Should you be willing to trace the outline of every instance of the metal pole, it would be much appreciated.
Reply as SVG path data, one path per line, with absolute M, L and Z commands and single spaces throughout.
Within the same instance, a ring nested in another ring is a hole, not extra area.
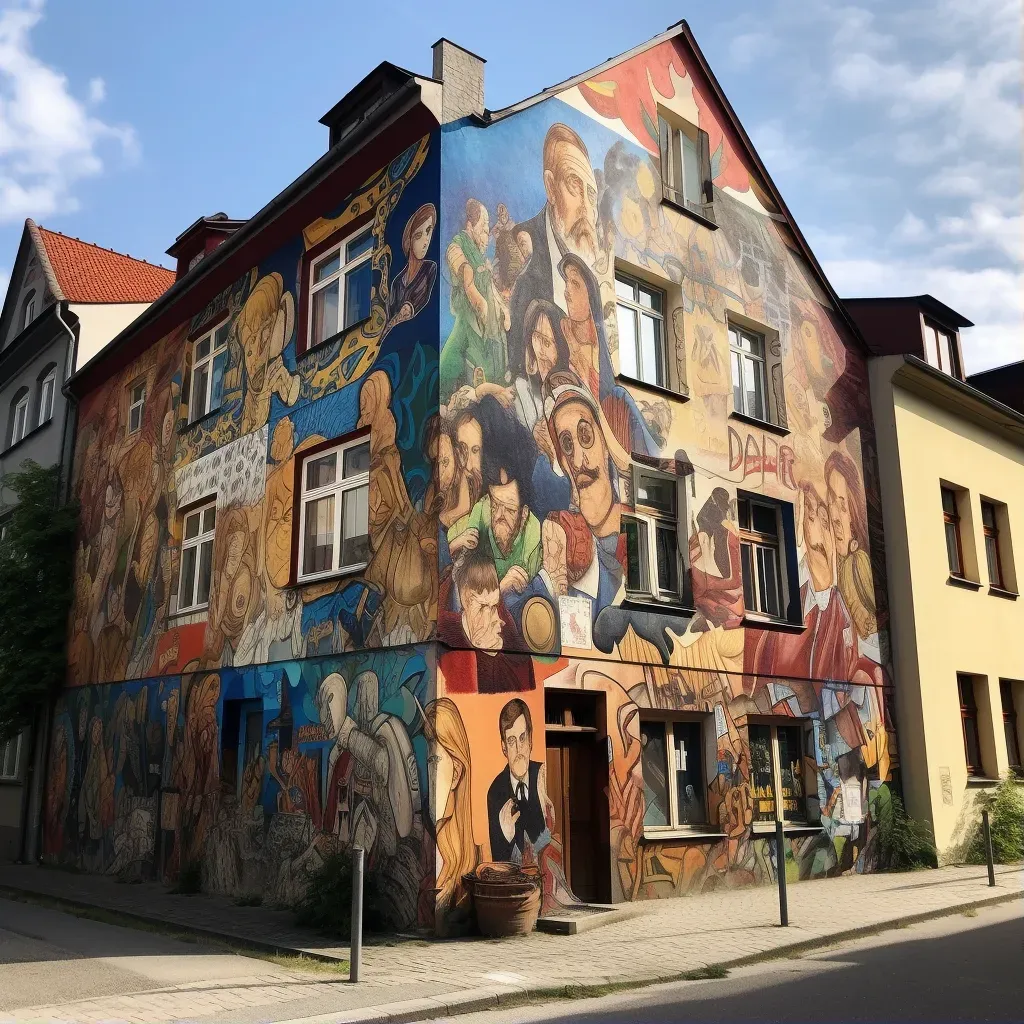
M 989 820 L 989 812 L 986 810 L 982 810 L 982 826 L 986 852 L 988 875 L 988 885 L 993 888 L 996 884 L 995 880 L 993 850 Z
M 775 836 L 777 877 L 779 894 L 780 918 L 781 927 L 787 927 L 789 923 L 786 877 L 786 865 L 785 846 L 783 822 L 777 819 Z
M 350 965 L 350 982 L 357 983 L 360 979 L 362 935 L 364 856 L 364 850 L 360 847 L 354 847 L 352 851 L 353 859 L 351 922 Z

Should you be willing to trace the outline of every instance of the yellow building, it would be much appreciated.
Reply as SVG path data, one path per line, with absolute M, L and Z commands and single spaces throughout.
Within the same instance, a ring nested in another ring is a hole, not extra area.
M 977 816 L 977 798 L 1009 773 L 1020 773 L 1024 706 L 1024 602 L 1020 601 L 1016 557 L 1024 558 L 1024 415 L 964 381 L 959 329 L 971 323 L 929 295 L 911 298 L 848 300 L 846 304 L 875 354 L 869 365 L 881 487 L 903 789 L 909 814 L 932 825 L 941 862 L 956 860 Z

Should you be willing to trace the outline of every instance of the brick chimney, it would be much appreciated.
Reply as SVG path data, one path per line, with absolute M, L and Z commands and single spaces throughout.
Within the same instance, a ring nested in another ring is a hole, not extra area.
M 445 124 L 470 115 L 484 116 L 484 59 L 443 37 L 432 45 L 433 61 L 432 77 L 442 82 L 442 119 Z

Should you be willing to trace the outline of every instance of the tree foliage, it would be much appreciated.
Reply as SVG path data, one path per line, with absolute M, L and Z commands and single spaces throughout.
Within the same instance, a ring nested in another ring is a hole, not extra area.
M 18 498 L 4 509 L 4 535 L 0 545 L 0 740 L 29 724 L 42 703 L 65 679 L 68 616 L 73 588 L 73 545 L 77 521 L 77 507 L 61 503 L 61 467 L 44 468 L 27 459 L 18 471 L 4 476 L 3 487 Z
M 982 802 L 982 806 L 990 812 L 990 830 L 994 862 L 1004 864 L 1014 863 L 1024 858 L 1024 787 L 1016 777 L 1011 776 L 1004 779 L 995 790 Z M 983 830 L 979 823 L 976 829 L 967 856 L 967 862 L 977 864 L 986 863 L 987 859 Z

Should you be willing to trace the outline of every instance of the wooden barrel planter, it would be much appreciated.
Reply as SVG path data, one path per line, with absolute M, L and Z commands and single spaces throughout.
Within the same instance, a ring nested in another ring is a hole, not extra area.
M 478 928 L 483 935 L 496 938 L 527 934 L 535 928 L 541 905 L 541 888 L 538 868 L 503 862 L 484 862 L 473 872 L 462 877 L 472 895 Z

